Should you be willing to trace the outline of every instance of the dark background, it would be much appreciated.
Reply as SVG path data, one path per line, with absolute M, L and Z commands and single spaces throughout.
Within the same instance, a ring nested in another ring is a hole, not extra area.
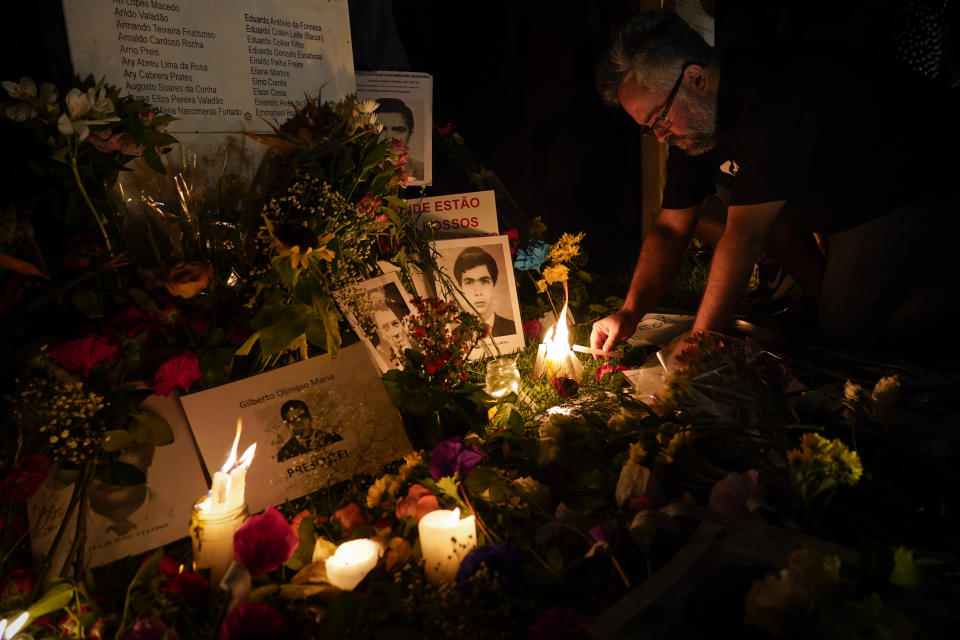
M 445 0 L 352 0 L 355 49 L 366 41 L 366 52 L 355 56 L 358 68 L 404 68 L 403 55 L 410 70 L 430 73 L 434 80 L 434 123 L 453 122 L 477 161 L 495 173 L 521 212 L 505 222 L 519 224 L 539 215 L 548 227 L 548 239 L 565 232 L 585 231 L 591 267 L 620 267 L 629 272 L 641 240 L 639 138 L 635 126 L 623 112 L 602 105 L 594 87 L 594 68 L 614 23 L 640 3 L 636 0 L 595 0 L 591 2 L 560 2 L 544 0 L 488 0 L 468 3 Z M 843 38 L 852 35 L 851 16 L 867 6 L 877 13 L 892 12 L 903 0 L 837 0 L 830 2 L 782 0 L 701 0 L 717 17 L 718 46 L 743 43 L 788 42 L 825 34 Z M 0 79 L 18 80 L 22 74 L 69 88 L 71 74 L 60 0 L 36 0 L 6 8 Z M 435 184 L 428 195 L 472 190 L 458 169 L 439 157 L 435 141 Z M 12 139 L 4 134 L 8 166 L 18 162 Z M 947 5 L 948 22 L 957 24 L 956 0 Z M 937 6 L 944 0 L 912 0 Z M 7 172 L 7 184 L 23 171 Z

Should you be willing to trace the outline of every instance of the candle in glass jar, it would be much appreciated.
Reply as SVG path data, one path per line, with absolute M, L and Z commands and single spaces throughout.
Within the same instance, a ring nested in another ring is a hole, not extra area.
M 418 529 L 421 548 L 428 580 L 434 584 L 453 581 L 464 557 L 476 547 L 477 540 L 475 519 L 473 515 L 461 519 L 459 509 L 451 510 L 437 510 L 424 515 L 419 522 Z
M 338 546 L 334 554 L 326 560 L 326 573 L 329 583 L 343 590 L 353 590 L 376 565 L 383 552 L 382 546 L 378 542 L 368 539 L 358 539 L 346 542 Z

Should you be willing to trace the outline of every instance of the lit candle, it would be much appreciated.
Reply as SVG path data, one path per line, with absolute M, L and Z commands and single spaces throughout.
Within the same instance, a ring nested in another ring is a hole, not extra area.
M 192 514 L 189 532 L 193 545 L 195 570 L 210 569 L 210 585 L 217 585 L 233 560 L 233 535 L 248 515 L 245 500 L 245 474 L 251 463 L 255 452 L 256 444 L 250 445 L 238 460 L 237 451 L 243 423 L 238 419 L 236 435 L 227 462 L 214 474 L 210 492 L 195 503 Z
M 378 542 L 368 539 L 358 539 L 346 542 L 337 547 L 335 553 L 326 560 L 326 572 L 328 582 L 342 590 L 352 590 L 376 565 L 383 552 L 382 546 Z
M 463 558 L 477 546 L 475 515 L 460 519 L 460 509 L 450 510 L 437 510 L 429 513 L 422 517 L 418 525 L 419 538 L 423 557 L 425 561 L 428 580 L 434 584 L 453 581 Z
M 546 332 L 543 342 L 539 346 L 534 368 L 534 376 L 550 379 L 565 376 L 579 382 L 583 371 L 583 366 L 570 347 L 569 340 L 569 333 L 566 325 L 567 305 L 565 304 L 558 320 L 552 328 Z

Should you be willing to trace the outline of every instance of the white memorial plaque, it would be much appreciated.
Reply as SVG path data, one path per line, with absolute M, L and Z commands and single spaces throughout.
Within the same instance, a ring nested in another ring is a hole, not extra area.
M 243 426 L 240 449 L 257 442 L 256 456 L 246 475 L 246 501 L 251 513 L 302 496 L 360 473 L 377 473 L 383 465 L 410 452 L 411 448 L 397 413 L 363 344 L 355 344 L 342 349 L 337 359 L 327 355 L 319 356 L 249 378 L 183 397 L 182 402 L 207 469 L 212 473 L 225 462 L 235 436 L 237 418 L 242 419 Z
M 282 123 L 295 114 L 290 103 L 302 104 L 306 94 L 326 100 L 337 100 L 355 91 L 347 0 L 307 1 L 271 0 L 247 0 L 242 3 L 204 0 L 62 0 L 73 66 L 79 75 L 100 78 L 178 118 L 169 127 L 170 133 L 197 132 L 269 132 L 269 127 L 262 118 Z
M 418 227 L 424 228 L 428 226 L 432 228 L 435 239 L 441 239 L 485 235 L 498 235 L 499 233 L 494 190 L 429 197 L 407 200 L 409 207 L 409 214 L 416 216 Z

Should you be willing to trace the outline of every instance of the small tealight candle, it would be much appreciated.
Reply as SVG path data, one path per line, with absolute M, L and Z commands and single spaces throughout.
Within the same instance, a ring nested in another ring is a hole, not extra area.
M 334 554 L 326 560 L 326 572 L 328 582 L 342 590 L 353 590 L 376 565 L 383 552 L 382 546 L 378 542 L 368 539 L 358 539 L 346 542 L 338 546 Z
M 477 540 L 475 519 L 473 515 L 461 519 L 459 509 L 452 510 L 437 510 L 424 515 L 419 522 L 418 529 L 421 549 L 426 565 L 427 578 L 433 584 L 453 581 L 464 557 L 476 547 Z

